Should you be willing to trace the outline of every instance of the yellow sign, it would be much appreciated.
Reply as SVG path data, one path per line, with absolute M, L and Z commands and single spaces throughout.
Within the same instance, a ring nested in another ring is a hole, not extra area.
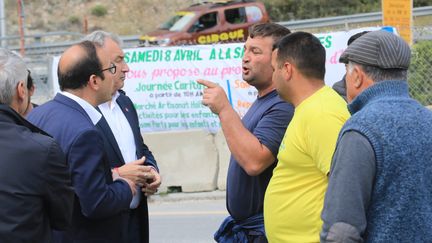
M 231 31 L 227 32 L 224 32 L 216 34 L 212 34 L 204 35 L 199 36 L 197 40 L 199 44 L 204 44 L 221 42 L 228 41 L 239 40 L 243 40 L 244 38 L 244 31 L 243 29 L 240 29 Z
M 412 45 L 412 18 L 413 0 L 382 0 L 383 25 L 396 27 L 400 35 L 408 44 Z

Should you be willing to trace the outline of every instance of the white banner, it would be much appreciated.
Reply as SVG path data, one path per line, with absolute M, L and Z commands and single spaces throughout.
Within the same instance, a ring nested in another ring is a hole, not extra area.
M 196 83 L 196 79 L 205 79 L 219 84 L 224 88 L 231 104 L 241 117 L 243 116 L 256 98 L 257 90 L 242 80 L 241 60 L 243 55 L 243 43 L 234 43 L 232 44 L 206 45 L 171 47 L 160 47 L 125 49 L 125 60 L 130 69 L 125 82 L 124 90 L 133 101 L 137 110 L 140 121 L 140 126 L 143 132 L 166 131 L 194 129 L 204 129 L 215 133 L 220 127 L 219 119 L 206 107 L 201 104 L 203 86 Z M 316 35 L 326 49 L 326 68 L 325 83 L 330 86 L 341 79 L 345 73 L 345 66 L 339 63 L 339 58 L 345 49 L 347 41 L 353 34 L 367 30 L 375 30 L 380 29 L 370 27 L 343 32 L 336 32 Z M 58 83 L 56 74 L 59 57 L 55 57 L 53 63 L 52 69 L 55 91 L 58 92 Z

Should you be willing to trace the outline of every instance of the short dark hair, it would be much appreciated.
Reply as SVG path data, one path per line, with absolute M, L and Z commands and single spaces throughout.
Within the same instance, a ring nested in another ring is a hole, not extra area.
M 104 74 L 99 70 L 102 70 L 102 65 L 98 57 L 96 49 L 98 45 L 90 41 L 84 41 L 77 44 L 79 46 L 84 50 L 85 55 L 77 62 L 69 66 L 63 70 L 59 66 L 58 71 L 59 85 L 61 90 L 70 89 L 79 89 L 86 86 L 90 76 L 92 75 L 96 75 L 104 79 Z
M 26 70 L 28 71 L 27 82 L 27 89 L 30 90 L 31 90 L 34 85 L 34 83 L 33 79 L 31 75 L 31 71 L 30 70 Z
M 259 37 L 272 37 L 273 41 L 273 49 L 275 49 L 276 45 L 279 41 L 281 39 L 285 36 L 291 33 L 291 31 L 287 28 L 281 25 L 274 23 L 260 23 L 252 25 L 249 29 L 249 36 L 250 38 Z
M 304 32 L 295 32 L 286 36 L 280 40 L 277 46 L 277 61 L 278 65 L 281 65 L 287 60 L 295 64 L 299 71 L 305 76 L 310 78 L 314 78 L 323 80 L 325 73 L 326 52 L 319 39 L 310 33 Z
M 371 32 L 369 31 L 362 31 L 364 32 L 360 32 L 353 35 L 348 39 L 347 44 L 348 46 L 357 39 L 365 34 Z

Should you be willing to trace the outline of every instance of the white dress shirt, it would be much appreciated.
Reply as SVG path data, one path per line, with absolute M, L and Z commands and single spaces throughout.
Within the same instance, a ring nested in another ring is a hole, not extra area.
M 73 100 L 79 104 L 85 111 L 90 118 L 93 124 L 95 125 L 98 123 L 102 116 L 96 109 L 96 108 L 89 103 L 85 100 L 71 93 L 64 91 L 59 93 Z
M 119 96 L 119 92 L 116 92 L 111 101 L 102 104 L 98 106 L 100 110 L 105 118 L 113 134 L 118 145 L 125 163 L 128 163 L 137 160 L 136 151 L 136 146 L 134 136 L 130 125 L 123 112 L 119 106 L 116 101 Z M 140 192 L 141 188 L 137 186 L 137 193 L 133 198 L 130 205 L 131 209 L 137 208 L 139 204 L 141 196 Z

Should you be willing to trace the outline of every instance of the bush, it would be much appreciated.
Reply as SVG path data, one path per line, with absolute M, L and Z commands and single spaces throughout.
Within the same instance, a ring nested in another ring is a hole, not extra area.
M 107 14 L 107 10 L 105 6 L 98 4 L 99 5 L 95 5 L 91 10 L 91 14 L 95 16 L 100 17 L 105 16 Z
M 411 62 L 408 74 L 409 89 L 412 97 L 417 100 L 424 105 L 432 105 L 432 73 L 431 69 L 432 65 L 432 41 L 428 40 L 419 42 L 413 45 L 412 50 L 412 55 Z
M 73 15 L 69 17 L 68 20 L 70 24 L 79 24 L 80 22 L 80 21 L 79 17 L 78 17 L 74 15 Z
M 284 21 L 315 18 L 327 17 L 345 15 L 350 15 L 354 14 L 381 11 L 381 1 L 371 0 L 363 0 L 359 1 L 347 0 L 301 0 L 303 1 L 295 0 L 268 0 L 264 1 L 270 16 L 273 21 Z M 432 5 L 432 0 L 413 0 L 413 7 L 429 6 Z

